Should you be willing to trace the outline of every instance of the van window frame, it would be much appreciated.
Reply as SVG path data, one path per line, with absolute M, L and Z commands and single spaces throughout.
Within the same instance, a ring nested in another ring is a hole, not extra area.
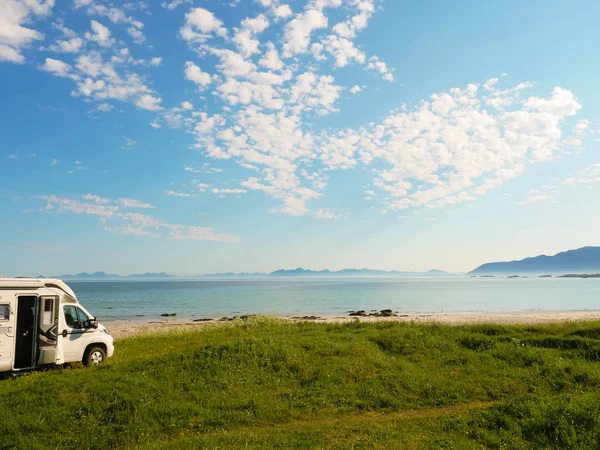
M 0 312 L 5 306 L 6 316 L 4 314 L 0 314 L 0 322 L 6 322 L 10 321 L 10 316 L 12 313 L 11 303 L 0 303 Z
M 66 326 L 72 329 L 77 330 L 86 330 L 90 328 L 89 326 L 86 326 L 86 324 L 81 322 L 80 313 L 84 314 L 87 318 L 87 324 L 94 318 L 84 311 L 76 304 L 64 304 L 63 307 L 63 315 L 65 322 Z M 65 310 L 67 307 L 71 307 L 75 309 L 76 319 L 76 323 L 80 326 L 71 326 L 67 324 Z

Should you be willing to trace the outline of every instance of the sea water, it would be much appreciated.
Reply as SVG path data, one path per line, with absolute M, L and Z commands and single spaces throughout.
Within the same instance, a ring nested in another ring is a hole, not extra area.
M 474 278 L 463 276 L 457 277 L 326 278 L 273 278 L 129 281 L 69 281 L 79 300 L 90 312 L 105 322 L 155 319 L 166 313 L 177 314 L 177 319 L 208 318 L 247 314 L 269 314 L 287 316 L 322 315 L 346 315 L 353 310 L 378 310 L 390 308 L 399 314 L 433 314 L 487 312 L 491 313 L 533 311 L 600 311 L 600 279 L 522 278 Z

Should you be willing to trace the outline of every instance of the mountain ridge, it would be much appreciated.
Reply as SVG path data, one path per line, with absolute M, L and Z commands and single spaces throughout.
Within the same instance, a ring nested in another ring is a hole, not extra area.
M 572 273 L 595 272 L 600 271 L 600 247 L 590 246 L 565 251 L 549 256 L 544 254 L 519 260 L 484 263 L 468 273 L 468 275 L 520 274 L 523 273 Z
M 158 273 L 150 272 L 140 274 L 122 275 L 112 274 L 100 271 L 91 273 L 84 272 L 76 274 L 71 274 L 55 275 L 47 278 L 55 278 L 66 280 L 100 280 L 133 279 L 182 279 L 205 278 L 242 278 L 265 277 L 304 277 L 308 276 L 321 277 L 329 276 L 336 277 L 403 276 L 438 276 L 449 275 L 449 273 L 444 271 L 435 269 L 424 272 L 406 272 L 394 270 L 389 271 L 372 269 L 343 269 L 336 271 L 332 271 L 328 269 L 320 270 L 316 270 L 304 269 L 299 267 L 295 269 L 280 269 L 269 273 L 253 272 L 238 272 L 210 273 L 201 275 L 181 276 L 173 275 L 163 272 Z M 44 275 L 39 275 L 35 278 L 46 278 Z

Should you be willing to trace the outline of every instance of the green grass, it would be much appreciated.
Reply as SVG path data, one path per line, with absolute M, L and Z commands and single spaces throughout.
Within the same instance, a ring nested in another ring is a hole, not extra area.
M 192 330 L 117 340 L 115 357 L 97 368 L 76 367 L 43 371 L 17 378 L 0 380 L 0 449 L 91 448 L 171 449 L 206 448 L 341 448 L 600 448 L 600 322 L 573 323 L 539 326 L 451 326 L 431 324 L 373 323 L 330 324 L 286 323 L 264 317 Z

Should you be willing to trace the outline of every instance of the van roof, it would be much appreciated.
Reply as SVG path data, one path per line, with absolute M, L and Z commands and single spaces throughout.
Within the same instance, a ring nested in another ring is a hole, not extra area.
M 0 289 L 12 289 L 16 288 L 29 289 L 35 289 L 43 287 L 58 288 L 75 299 L 77 298 L 75 294 L 69 286 L 61 280 L 57 279 L 17 278 L 0 278 Z

